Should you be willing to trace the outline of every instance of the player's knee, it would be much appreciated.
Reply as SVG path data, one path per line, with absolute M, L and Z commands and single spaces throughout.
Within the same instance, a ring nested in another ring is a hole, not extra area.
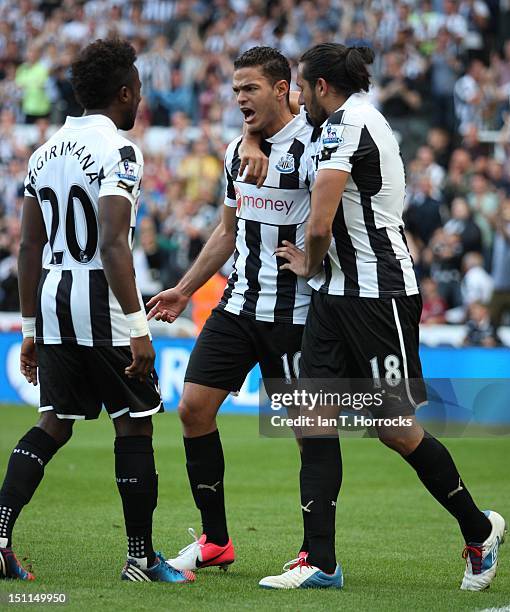
M 153 426 L 151 417 L 137 418 L 133 418 L 126 414 L 116 418 L 113 422 L 116 434 L 117 437 L 140 436 L 145 436 L 152 437 L 153 433 Z
M 204 433 L 214 427 L 216 411 L 208 410 L 206 406 L 191 402 L 181 399 L 178 408 L 178 412 L 185 434 L 192 432 L 195 434 Z
M 400 454 L 405 456 L 412 452 L 416 446 L 416 444 L 413 438 L 407 435 L 398 434 L 394 433 L 379 433 L 379 440 L 386 446 L 390 448 Z
M 74 420 L 70 419 L 59 419 L 51 410 L 43 413 L 36 425 L 53 438 L 61 448 L 69 441 L 72 436 Z
M 185 399 L 181 399 L 179 403 L 177 411 L 182 424 L 186 427 L 194 426 L 199 422 L 200 418 L 200 413 L 198 407 L 191 402 L 186 401 Z

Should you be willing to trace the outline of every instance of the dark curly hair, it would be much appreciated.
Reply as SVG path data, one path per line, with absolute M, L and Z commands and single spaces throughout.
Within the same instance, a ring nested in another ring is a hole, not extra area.
M 136 51 L 128 41 L 119 39 L 110 39 L 106 40 L 98 39 L 83 49 L 74 60 L 71 67 L 71 82 L 77 101 L 86 109 L 100 109 L 108 107 L 121 87 L 130 84 L 132 77 L 132 69 L 136 60 Z
M 265 77 L 273 84 L 280 80 L 286 80 L 290 88 L 291 76 L 291 70 L 288 60 L 276 49 L 265 46 L 258 46 L 248 50 L 234 60 L 234 70 L 249 67 L 260 66 Z

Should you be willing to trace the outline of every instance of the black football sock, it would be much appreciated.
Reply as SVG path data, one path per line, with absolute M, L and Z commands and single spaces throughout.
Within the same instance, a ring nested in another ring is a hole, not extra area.
M 304 527 L 304 522 L 303 525 L 303 540 L 300 550 L 299 548 L 299 552 L 304 552 L 308 553 L 309 549 L 308 537 L 307 536 L 306 531 Z M 300 453 L 301 467 L 303 463 L 303 458 L 302 449 L 300 449 Z
M 10 547 L 12 543 L 12 533 L 14 525 L 23 507 L 28 504 L 44 475 L 44 468 L 59 448 L 58 442 L 39 427 L 34 427 L 27 432 L 14 449 L 10 457 L 4 481 L 0 493 L 0 547 Z
M 229 539 L 226 520 L 223 482 L 225 469 L 223 451 L 218 430 L 202 436 L 191 438 L 183 437 L 186 456 L 186 466 L 190 484 L 195 503 L 201 514 L 203 530 L 207 537 L 207 541 L 220 546 L 226 545 Z
M 155 467 L 152 438 L 148 436 L 128 436 L 115 438 L 115 469 L 117 484 L 122 501 L 128 544 L 128 557 L 133 557 L 142 568 L 151 567 L 155 562 L 155 555 L 152 543 L 152 525 L 153 513 L 157 505 L 158 491 L 158 478 Z
M 303 438 L 302 464 L 300 473 L 301 503 L 305 532 L 308 548 L 308 563 L 319 568 L 323 571 L 330 574 L 336 570 L 335 539 L 335 528 L 336 504 L 342 481 L 342 463 L 339 438 Z
M 404 458 L 416 471 L 420 479 L 427 489 L 436 500 L 457 519 L 464 538 L 466 542 L 482 543 L 490 535 L 492 526 L 485 514 L 478 509 L 459 474 L 452 457 L 446 447 L 433 437 L 426 433 L 423 439 L 415 450 Z

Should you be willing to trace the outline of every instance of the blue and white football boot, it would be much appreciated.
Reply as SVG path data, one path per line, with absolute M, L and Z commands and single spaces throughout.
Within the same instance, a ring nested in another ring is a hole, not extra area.
M 460 589 L 462 590 L 480 591 L 489 587 L 496 574 L 499 550 L 504 541 L 506 532 L 506 525 L 505 521 L 501 515 L 493 511 L 484 511 L 492 525 L 492 530 L 488 538 L 482 543 L 470 543 L 466 545 L 463 552 L 463 556 L 466 561 L 466 568 Z
M 259 584 L 262 588 L 271 589 L 321 588 L 332 588 L 341 589 L 344 584 L 344 580 L 341 566 L 337 565 L 335 572 L 332 574 L 328 574 L 316 567 L 308 564 L 304 554 L 300 554 L 298 558 L 288 562 L 284 565 L 282 574 L 275 576 L 269 576 L 262 579 Z
M 169 565 L 162 553 L 156 551 L 156 562 L 152 567 L 145 569 L 141 568 L 134 559 L 128 559 L 125 566 L 122 571 L 120 580 L 155 582 L 187 583 L 195 581 L 195 576 L 193 572 L 185 570 L 181 571 L 177 570 Z
M 35 580 L 35 576 L 29 571 L 24 568 L 18 560 L 11 548 L 0 548 L 0 579 L 13 579 L 29 581 Z

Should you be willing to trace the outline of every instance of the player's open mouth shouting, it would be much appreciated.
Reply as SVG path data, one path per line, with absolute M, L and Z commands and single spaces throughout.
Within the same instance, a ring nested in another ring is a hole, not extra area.
M 256 111 L 252 109 L 247 107 L 241 107 L 240 109 L 244 116 L 244 119 L 247 124 L 250 124 L 254 119 L 256 115 Z

